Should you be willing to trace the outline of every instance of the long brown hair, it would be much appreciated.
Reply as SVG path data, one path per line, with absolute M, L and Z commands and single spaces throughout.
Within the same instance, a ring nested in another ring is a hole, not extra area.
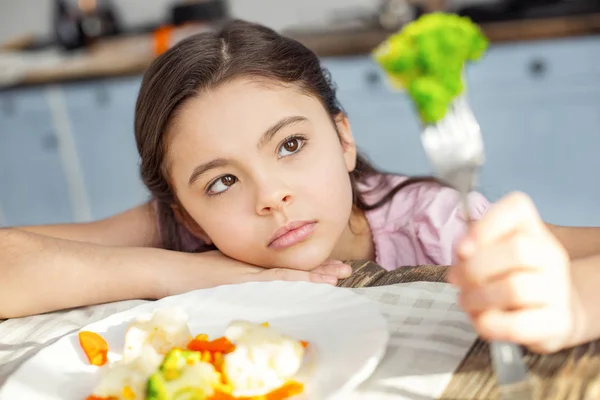
M 176 200 L 165 169 L 164 161 L 167 145 L 165 138 L 170 124 L 184 102 L 207 90 L 212 89 L 240 76 L 252 76 L 294 85 L 306 93 L 319 99 L 332 119 L 344 112 L 336 96 L 336 91 L 329 73 L 322 67 L 318 58 L 314 53 L 299 42 L 283 36 L 264 26 L 238 20 L 233 20 L 216 32 L 201 33 L 185 39 L 156 59 L 145 73 L 136 105 L 135 120 L 135 136 L 141 160 L 141 177 L 156 202 L 163 248 L 184 251 L 185 232 L 176 220 L 172 207 Z M 398 191 L 415 182 L 434 181 L 434 178 L 411 178 L 392 188 L 374 204 L 367 204 L 356 185 L 365 179 L 382 173 L 359 154 L 355 170 L 350 173 L 354 206 L 361 210 L 370 210 L 378 208 L 390 200 Z

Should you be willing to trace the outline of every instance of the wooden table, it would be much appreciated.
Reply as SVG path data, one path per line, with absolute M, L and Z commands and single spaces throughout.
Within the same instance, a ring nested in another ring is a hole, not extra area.
M 525 359 L 537 387 L 537 398 L 545 400 L 562 399 L 573 399 L 596 400 L 600 399 L 600 340 L 550 355 L 537 355 L 525 350 Z M 491 366 L 488 344 L 479 338 L 462 361 L 441 398 L 445 400 L 472 399 L 498 399 L 498 394 L 495 379 Z M 426 265 L 413 267 L 402 267 L 393 271 L 387 271 L 373 262 L 356 261 L 350 263 L 353 267 L 354 272 L 352 276 L 340 282 L 339 287 L 361 287 L 380 286 L 419 281 L 436 282 L 445 282 L 447 267 Z

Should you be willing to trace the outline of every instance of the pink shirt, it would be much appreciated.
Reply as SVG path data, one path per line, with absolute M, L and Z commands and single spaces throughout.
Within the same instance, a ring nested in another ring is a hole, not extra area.
M 397 192 L 391 200 L 379 208 L 365 213 L 372 232 L 376 256 L 376 262 L 387 270 L 392 270 L 403 266 L 424 265 L 422 264 L 452 265 L 455 246 L 467 230 L 459 201 L 458 191 L 432 183 L 413 183 Z M 407 177 L 395 175 L 386 175 L 371 178 L 366 185 L 359 187 L 365 196 L 367 203 L 373 204 L 392 188 L 404 181 Z M 469 195 L 471 217 L 478 220 L 491 205 L 482 194 L 474 192 Z M 380 179 L 385 180 L 381 186 L 377 185 Z
M 421 265 L 425 264 L 444 265 L 452 265 L 455 246 L 465 232 L 466 226 L 460 207 L 458 194 L 455 190 L 432 183 L 416 183 L 399 190 L 389 202 L 374 210 L 366 212 L 366 217 L 371 228 L 375 250 L 377 263 L 388 270 L 392 270 L 404 266 Z M 368 204 L 373 204 L 387 194 L 392 188 L 406 180 L 405 176 L 387 174 L 372 177 L 366 184 L 359 187 Z M 490 205 L 483 195 L 473 192 L 470 195 L 471 217 L 478 220 L 486 211 Z M 185 251 L 192 252 L 199 252 L 206 249 L 202 242 L 187 231 L 184 227 L 180 225 L 180 232 L 183 238 Z

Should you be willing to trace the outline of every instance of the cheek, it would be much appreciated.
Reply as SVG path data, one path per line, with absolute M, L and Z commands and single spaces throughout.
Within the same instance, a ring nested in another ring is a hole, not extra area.
M 320 203 L 319 205 L 325 209 L 331 209 L 338 214 L 343 210 L 350 209 L 352 202 L 352 191 L 348 172 L 341 152 L 335 153 L 329 152 L 321 154 L 306 165 L 302 180 L 304 188 L 309 193 L 312 200 Z
M 225 255 L 231 258 L 245 262 L 252 263 L 256 263 L 253 258 L 258 249 L 266 245 L 259 240 L 265 237 L 265 232 L 260 231 L 261 224 L 257 224 L 255 218 L 246 211 L 240 212 L 234 208 L 223 211 L 219 209 L 210 209 L 203 218 L 206 225 L 205 232 L 217 248 Z
M 243 241 L 246 242 L 248 237 L 255 237 L 254 232 L 248 232 L 255 225 L 246 223 L 248 215 L 246 200 L 237 196 L 234 200 L 234 197 L 226 198 L 227 194 L 223 194 L 223 198 L 205 199 L 185 202 L 180 199 L 188 212 L 191 216 L 216 246 L 221 248 L 229 243 L 238 243 Z

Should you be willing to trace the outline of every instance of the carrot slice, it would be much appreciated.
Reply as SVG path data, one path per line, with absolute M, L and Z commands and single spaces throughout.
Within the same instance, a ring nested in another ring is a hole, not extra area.
M 119 400 L 115 397 L 99 397 L 92 395 L 89 396 L 85 399 L 88 400 Z
M 305 348 L 307 348 L 309 344 L 309 342 L 305 341 L 300 341 L 301 345 Z
M 203 352 L 206 351 L 213 353 L 217 352 L 226 354 L 231 352 L 235 350 L 235 345 L 226 338 L 222 337 L 211 341 L 199 340 L 195 339 L 191 340 L 188 345 L 188 350 Z
M 108 361 L 107 353 L 108 355 L 108 345 L 104 338 L 102 338 L 98 333 L 87 331 L 81 331 L 78 335 L 80 344 L 91 365 L 102 366 Z
M 210 396 L 209 400 L 235 400 L 237 399 L 230 394 L 219 391 L 215 391 L 211 397 Z
M 284 400 L 296 395 L 302 393 L 304 388 L 302 383 L 292 381 L 287 383 L 281 387 L 269 393 L 265 396 L 265 400 Z

